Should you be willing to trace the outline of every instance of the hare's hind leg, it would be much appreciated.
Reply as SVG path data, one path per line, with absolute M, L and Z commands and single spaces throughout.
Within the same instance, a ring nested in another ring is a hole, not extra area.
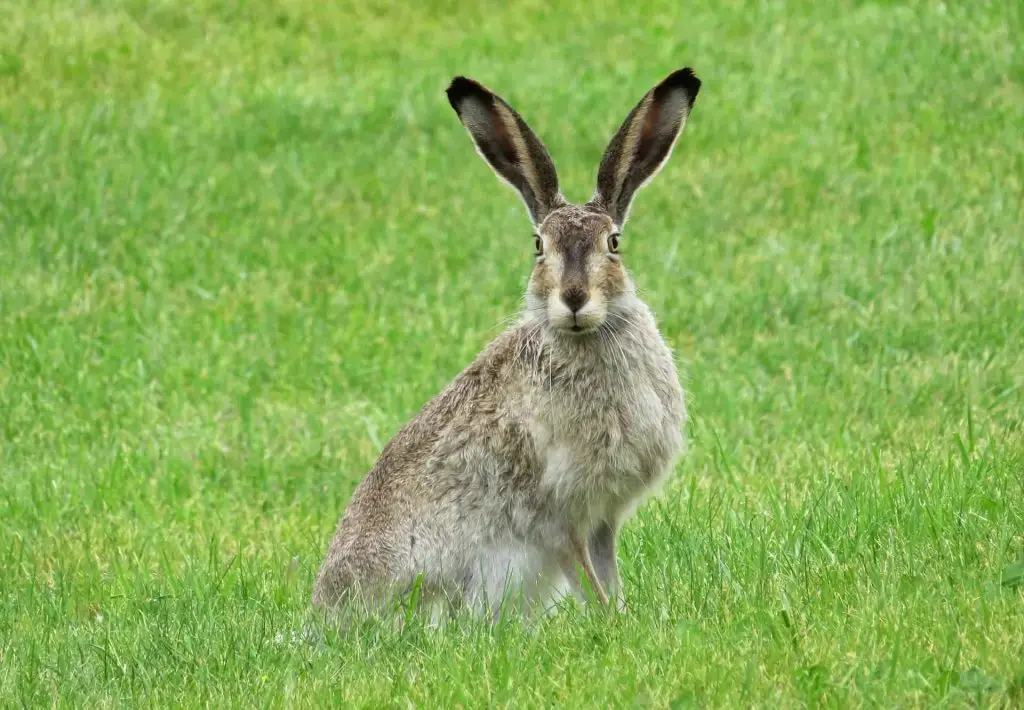
M 353 569 L 341 555 L 333 555 L 329 554 L 319 571 L 316 578 L 312 597 L 312 603 L 314 607 L 330 609 L 340 605 L 342 601 L 353 597 L 357 588 L 357 579 Z
M 578 573 L 576 566 L 580 566 L 595 597 L 603 605 L 609 603 L 609 597 L 596 572 L 588 546 L 582 536 L 577 531 L 570 531 L 568 549 L 562 556 L 561 561 L 563 572 L 574 586 L 575 591 L 583 598 L 587 597 Z

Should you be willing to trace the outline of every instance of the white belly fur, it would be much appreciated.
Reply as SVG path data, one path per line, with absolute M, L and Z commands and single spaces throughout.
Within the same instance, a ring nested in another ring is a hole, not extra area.
M 466 596 L 470 606 L 480 612 L 497 614 L 512 605 L 529 615 L 536 612 L 549 613 L 572 588 L 551 553 L 534 545 L 515 542 L 503 544 L 493 545 L 481 550 L 476 560 L 475 588 L 467 590 Z

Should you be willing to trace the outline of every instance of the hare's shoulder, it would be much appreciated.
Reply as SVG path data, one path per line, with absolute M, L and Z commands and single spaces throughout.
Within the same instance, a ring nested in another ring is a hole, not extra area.
M 517 401 L 521 380 L 516 371 L 528 365 L 530 358 L 536 358 L 539 346 L 536 332 L 526 327 L 516 326 L 504 332 L 493 341 L 439 393 L 426 403 L 420 411 L 386 444 L 368 478 L 379 481 L 395 479 L 408 471 L 421 470 L 434 459 L 441 457 L 464 444 L 467 440 L 485 433 L 490 435 L 505 430 Z

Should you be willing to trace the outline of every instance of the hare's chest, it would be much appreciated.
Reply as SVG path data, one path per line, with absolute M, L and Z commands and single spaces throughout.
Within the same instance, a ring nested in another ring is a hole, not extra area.
M 555 398 L 533 435 L 543 469 L 539 483 L 542 493 L 568 506 L 601 509 L 626 505 L 660 482 L 671 466 L 682 445 L 682 394 L 676 381 L 664 384 L 646 377 L 635 376 L 627 382 L 617 382 L 615 387 L 595 388 L 564 398 Z

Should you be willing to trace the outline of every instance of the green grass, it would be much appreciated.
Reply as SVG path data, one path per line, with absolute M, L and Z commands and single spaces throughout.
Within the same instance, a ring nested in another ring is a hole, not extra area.
M 1024 591 L 1016 564 L 1024 555 L 1024 7 L 1018 2 L 658 3 L 528 4 L 359 3 L 300 0 L 6 0 L 0 16 L 0 705 L 150 705 L 634 707 L 997 706 L 1024 702 Z M 618 618 L 572 609 L 534 629 L 461 624 L 444 632 L 366 628 L 304 642 L 313 576 L 349 494 L 389 437 L 476 354 L 517 306 L 533 257 L 525 210 L 477 157 L 442 92 L 453 73 L 475 76 L 515 104 L 551 148 L 570 199 L 588 198 L 603 147 L 632 104 L 670 69 L 692 64 L 705 83 L 686 132 L 664 173 L 638 197 L 624 242 L 625 256 L 678 358 L 688 392 L 690 449 L 664 493 L 626 527 L 621 554 L 631 614 Z

